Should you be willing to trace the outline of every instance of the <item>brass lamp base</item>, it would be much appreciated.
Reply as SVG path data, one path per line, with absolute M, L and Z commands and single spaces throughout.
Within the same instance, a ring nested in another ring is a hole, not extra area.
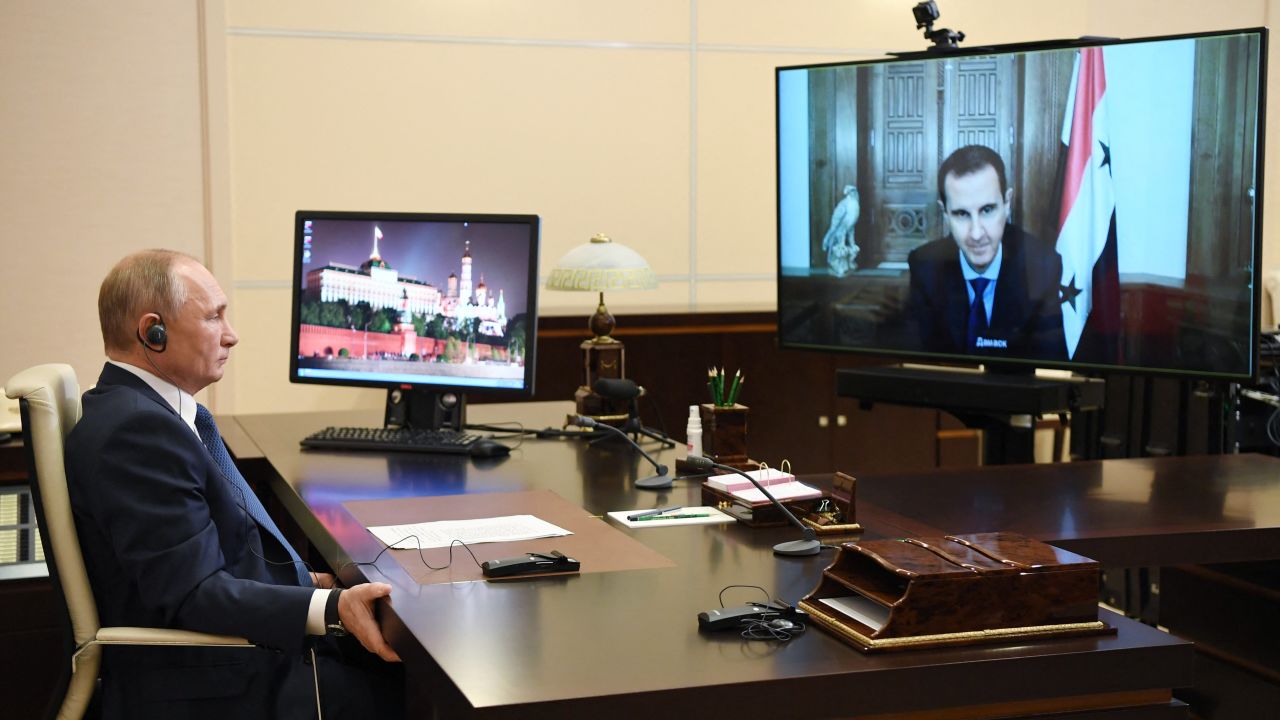
M 574 399 L 578 413 L 612 424 L 617 424 L 616 419 L 626 420 L 629 410 L 629 402 L 607 398 L 597 393 L 593 389 L 598 379 L 625 379 L 625 347 L 623 343 L 608 337 L 597 337 L 580 343 L 580 347 L 584 353 L 584 382 L 575 393 Z
M 602 290 L 599 294 L 599 302 L 596 312 L 589 320 L 588 328 L 595 336 L 592 342 L 599 343 L 606 343 L 617 342 L 609 336 L 616 325 L 614 316 L 609 312 L 605 304 Z

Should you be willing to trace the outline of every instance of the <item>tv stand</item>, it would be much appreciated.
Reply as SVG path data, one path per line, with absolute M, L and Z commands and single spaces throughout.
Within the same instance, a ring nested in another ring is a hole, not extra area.
M 447 429 L 461 432 L 465 427 L 466 396 L 459 392 L 444 392 L 432 391 L 416 388 L 392 388 L 388 390 L 384 423 L 384 427 L 400 427 L 433 430 Z
M 973 369 L 912 366 L 889 366 L 837 370 L 836 395 L 858 399 L 867 406 L 876 402 L 938 409 L 950 413 L 969 427 L 986 431 L 983 464 L 1034 463 L 1034 416 L 1093 410 L 1103 407 L 1106 382 L 1095 378 L 1046 378 L 1028 374 L 977 371 Z

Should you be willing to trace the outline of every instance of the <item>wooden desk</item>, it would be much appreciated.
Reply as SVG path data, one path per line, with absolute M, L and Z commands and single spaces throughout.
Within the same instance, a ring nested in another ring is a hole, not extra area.
M 1116 567 L 1164 566 L 1280 559 L 1280 458 L 1253 454 L 1103 460 L 1058 464 L 1002 466 L 923 473 L 862 475 L 857 479 L 860 519 L 895 535 L 912 536 L 1004 530 L 1019 532 Z
M 716 606 L 719 590 L 731 584 L 760 585 L 791 603 L 813 588 L 831 553 L 809 558 L 775 558 L 769 548 L 795 535 L 788 528 L 755 530 L 733 525 L 622 530 L 675 562 L 675 568 L 590 574 L 560 579 L 493 584 L 481 582 L 417 585 L 395 561 L 384 556 L 375 569 L 342 568 L 344 581 L 384 580 L 395 588 L 383 618 L 391 642 L 405 660 L 410 690 L 430 699 L 439 718 L 588 718 L 664 714 L 669 716 L 921 718 L 1032 717 L 1053 709 L 1097 709 L 1088 718 L 1186 718 L 1186 707 L 1172 699 L 1170 688 L 1191 685 L 1193 653 L 1189 643 L 1107 612 L 1103 618 L 1120 630 L 1116 635 L 969 648 L 864 655 L 814 628 L 787 645 L 747 642 L 732 633 L 706 637 L 696 630 L 696 613 Z M 697 483 L 682 481 L 670 492 L 638 491 L 630 483 L 652 469 L 629 448 L 618 443 L 589 447 L 579 441 L 527 440 L 504 459 L 486 461 L 418 454 L 300 452 L 298 439 L 329 424 L 371 424 L 379 418 L 313 413 L 238 417 L 240 428 L 268 462 L 252 463 L 308 537 L 331 565 L 374 558 L 380 546 L 342 505 L 349 500 L 549 489 L 595 514 L 622 509 L 698 503 Z M 750 591 L 730 591 L 727 605 L 758 598 Z M 563 418 L 556 415 L 534 425 L 558 425 Z M 659 460 L 672 465 L 676 454 L 667 450 Z

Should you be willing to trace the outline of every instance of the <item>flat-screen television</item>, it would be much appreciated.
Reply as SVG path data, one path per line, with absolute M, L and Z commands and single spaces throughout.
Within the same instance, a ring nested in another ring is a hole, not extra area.
M 388 388 L 388 423 L 399 412 L 398 424 L 461 425 L 465 394 L 505 393 L 508 398 L 533 395 L 536 342 L 539 217 L 532 215 L 300 211 L 296 212 L 290 382 Z M 423 408 L 405 406 L 416 397 Z
M 1037 367 L 1241 380 L 1255 376 L 1258 355 L 1266 33 L 1265 28 L 1134 40 L 1086 39 L 912 54 L 864 61 L 776 69 L 779 340 L 784 347 L 852 351 L 920 361 L 968 362 L 1018 371 Z

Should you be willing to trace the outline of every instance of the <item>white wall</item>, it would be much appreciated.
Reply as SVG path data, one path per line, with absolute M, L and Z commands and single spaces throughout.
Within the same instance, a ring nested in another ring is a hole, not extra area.
M 772 308 L 775 254 L 773 70 L 776 66 L 851 59 L 925 46 L 909 14 L 915 0 L 652 0 L 646 3 L 597 0 L 230 0 L 75 3 L 74 11 L 49 3 L 10 0 L 0 5 L 0 153 L 0 211 L 5 219 L 3 286 L 12 311 L 4 317 L 0 377 L 35 362 L 71 358 L 82 375 L 95 372 L 100 356 L 94 306 L 97 285 L 112 260 L 138 247 L 167 244 L 205 256 L 228 292 L 242 343 L 212 403 L 221 413 L 378 406 L 380 392 L 287 385 L 291 218 L 296 209 L 534 212 L 543 216 L 542 276 L 566 250 L 601 231 L 645 254 L 662 281 L 657 291 L 611 295 L 612 311 Z M 1211 4 L 1186 0 L 1063 3 L 1044 0 L 941 0 L 942 25 L 967 32 L 966 45 L 1093 35 L 1130 37 L 1263 25 L 1279 0 Z M 593 303 L 578 293 L 542 293 L 543 312 L 587 316 Z M 48 304 L 25 309 L 20 301 L 53 287 Z M 1280 265 L 1280 248 L 1268 230 L 1266 265 Z M 1266 208 L 1280 209 L 1273 191 Z

